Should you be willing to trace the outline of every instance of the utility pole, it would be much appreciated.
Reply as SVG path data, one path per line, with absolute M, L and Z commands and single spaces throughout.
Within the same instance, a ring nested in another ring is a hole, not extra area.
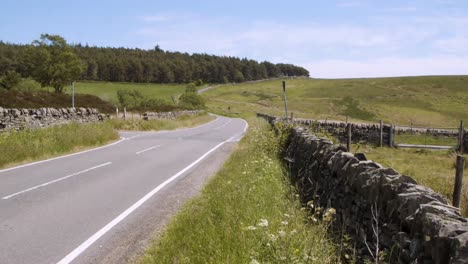
M 284 81 L 282 82 L 283 88 L 283 97 L 285 109 L 285 116 L 287 122 L 288 119 L 288 113 L 287 106 L 286 91 L 286 82 Z
M 74 81 L 73 81 L 71 86 L 72 94 L 72 108 L 75 108 L 74 92 Z

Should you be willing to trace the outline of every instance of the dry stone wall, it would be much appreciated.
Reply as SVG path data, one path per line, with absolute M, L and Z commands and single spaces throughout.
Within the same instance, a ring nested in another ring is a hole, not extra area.
M 394 136 L 395 134 L 400 135 L 408 134 L 415 135 L 426 135 L 434 137 L 445 137 L 458 138 L 458 130 L 440 129 L 430 129 L 401 127 L 393 127 L 384 123 L 382 131 L 382 141 L 384 146 L 393 146 Z M 315 132 L 317 131 L 329 133 L 339 139 L 342 143 L 346 142 L 347 136 L 346 129 L 347 123 L 338 121 L 330 121 L 306 119 L 295 118 L 294 120 L 287 120 L 290 123 L 309 127 L 310 130 Z M 380 144 L 380 124 L 365 124 L 367 123 L 354 124 L 350 123 L 352 128 L 352 143 L 363 142 L 378 145 Z M 259 113 L 256 115 L 270 121 L 285 121 L 285 119 L 281 117 L 275 117 Z M 468 131 L 465 130 L 464 137 L 465 153 L 468 153 Z
M 52 108 L 26 109 L 8 109 L 0 107 L 0 132 L 11 131 L 15 131 L 25 129 L 34 129 L 74 122 L 86 123 L 91 122 L 99 122 L 104 120 L 105 116 L 99 113 L 98 109 L 88 108 L 62 108 L 58 109 Z
M 148 112 L 144 113 L 143 119 L 145 120 L 149 120 L 168 119 L 175 119 L 181 116 L 187 115 L 189 116 L 193 116 L 198 115 L 202 113 L 204 113 L 204 111 L 200 110 L 191 110 L 190 111 L 186 111 L 166 112 Z
M 316 131 L 326 132 L 335 136 L 342 142 L 346 142 L 347 135 L 346 130 L 347 123 L 343 122 L 333 121 L 329 121 L 306 119 L 302 119 L 296 118 L 292 121 L 288 120 L 289 123 L 293 123 L 299 125 L 307 126 Z M 355 142 L 360 142 L 360 141 L 373 144 L 380 144 L 380 125 L 376 124 L 351 124 L 352 128 L 352 141 Z M 391 138 L 390 133 L 391 130 L 390 125 L 383 125 L 383 144 L 389 146 Z M 258 113 L 257 116 L 261 117 L 270 121 L 270 122 L 277 121 L 285 121 L 284 118 L 270 116 Z
M 391 168 L 385 168 L 376 162 L 359 159 L 343 147 L 333 144 L 330 140 L 317 137 L 305 128 L 296 127 L 292 132 L 285 154 L 291 174 L 291 179 L 298 188 L 304 203 L 314 204 L 316 208 L 334 208 L 336 212 L 334 226 L 352 236 L 359 256 L 376 256 L 376 249 L 386 254 L 391 263 L 458 263 L 468 263 L 468 220 L 460 215 L 459 209 L 451 206 L 443 196 L 426 187 L 419 185 L 411 177 L 403 175 Z M 277 119 L 265 116 L 270 122 L 275 123 Z

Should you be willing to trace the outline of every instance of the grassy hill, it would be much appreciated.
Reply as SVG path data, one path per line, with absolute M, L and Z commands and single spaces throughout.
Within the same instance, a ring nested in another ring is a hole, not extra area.
M 108 101 L 114 104 L 117 102 L 117 91 L 121 89 L 132 90 L 136 90 L 140 91 L 142 95 L 151 98 L 157 98 L 166 100 L 171 102 L 171 96 L 183 93 L 183 92 L 187 84 L 164 84 L 142 83 L 123 83 L 101 82 L 75 82 L 75 94 L 88 94 L 97 96 L 106 101 Z M 67 88 L 67 93 L 71 94 L 71 89 Z
M 289 110 L 293 112 L 295 117 L 341 120 L 345 120 L 347 115 L 353 121 L 377 121 L 382 119 L 387 123 L 421 126 L 456 127 L 461 119 L 468 121 L 468 76 L 424 76 L 416 77 L 374 78 L 350 79 L 286 79 L 288 106 Z M 232 112 L 249 111 L 255 111 L 279 115 L 284 115 L 284 108 L 282 98 L 282 85 L 281 80 L 254 83 L 229 85 L 208 91 L 204 95 L 208 102 L 209 107 L 219 112 L 224 112 L 229 105 Z
M 99 82 L 75 82 L 75 107 L 91 107 L 100 109 L 101 112 L 108 113 L 113 113 L 117 104 L 117 90 L 137 90 L 144 96 L 149 99 L 162 99 L 167 101 L 169 105 L 172 101 L 171 96 L 181 95 L 184 91 L 187 84 L 175 84 L 121 83 Z M 26 90 L 19 90 L 15 89 L 11 90 L 0 89 L 0 106 L 8 108 L 29 108 L 52 107 L 71 107 L 71 87 L 66 87 L 64 94 L 53 93 L 51 88 L 44 88 L 34 87 Z

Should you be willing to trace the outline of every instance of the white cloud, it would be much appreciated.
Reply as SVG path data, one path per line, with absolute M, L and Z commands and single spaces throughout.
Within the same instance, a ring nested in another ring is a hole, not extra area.
M 171 19 L 171 17 L 164 15 L 156 15 L 152 16 L 145 16 L 141 18 L 146 22 L 158 22 L 167 21 Z
M 468 74 L 468 57 L 436 56 L 437 57 L 415 58 L 380 58 L 372 60 L 353 61 L 351 60 L 325 60 L 313 62 L 304 65 L 310 72 L 311 76 L 322 78 L 346 78 L 369 77 L 409 76 L 430 75 L 464 75 Z
M 316 77 L 364 77 L 433 74 L 468 74 L 467 63 L 456 56 L 468 58 L 468 34 L 465 34 L 468 17 L 414 17 L 404 20 L 397 18 L 386 17 L 366 25 L 355 24 L 293 23 L 279 23 L 272 21 L 246 22 L 230 18 L 221 19 L 172 14 L 163 16 L 153 16 L 144 21 L 171 21 L 158 23 L 148 23 L 135 33 L 138 43 L 147 43 L 146 49 L 158 44 L 164 49 L 193 53 L 204 53 L 252 58 L 252 59 L 291 63 L 304 66 Z
M 337 3 L 336 6 L 342 8 L 357 7 L 362 6 L 366 3 L 363 1 L 344 1 Z
M 414 7 L 413 7 L 407 6 L 409 7 L 394 7 L 384 8 L 383 11 L 388 12 L 414 12 L 418 10 L 418 8 Z
M 445 51 L 451 53 L 461 53 L 468 54 L 468 36 L 459 36 L 461 35 L 450 38 L 444 39 L 442 39 L 435 42 L 436 46 Z

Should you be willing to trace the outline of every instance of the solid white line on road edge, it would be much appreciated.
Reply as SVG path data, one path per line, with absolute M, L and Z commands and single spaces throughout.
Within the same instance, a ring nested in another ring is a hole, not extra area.
M 217 145 L 213 148 L 207 152 L 195 161 L 165 181 L 143 197 L 113 220 L 98 231 L 56 264 L 67 264 L 71 262 L 101 237 L 123 220 L 134 211 L 138 208 L 144 203 L 167 185 L 186 172 L 197 164 L 210 154 L 223 145 L 228 141 L 224 141 Z
M 243 132 L 245 134 L 247 132 L 248 126 L 249 128 L 248 122 L 243 119 L 241 120 L 244 121 L 245 125 Z
M 11 198 L 20 194 L 28 192 L 38 188 L 46 186 L 59 181 L 64 180 L 71 177 L 90 171 L 98 168 L 112 164 L 112 162 L 108 162 L 88 169 L 83 170 L 79 172 L 74 173 L 58 179 L 51 181 L 32 187 L 15 193 L 4 197 L 1 199 L 5 200 Z
M 161 146 L 162 145 L 157 145 L 152 147 L 136 152 L 136 155 L 138 155 L 145 152 L 156 148 Z
M 245 120 L 241 119 L 245 124 L 245 126 L 242 133 L 235 135 L 228 139 L 227 142 L 239 142 L 243 137 L 246 133 L 249 125 L 248 124 Z
M 25 167 L 47 162 L 56 160 L 73 156 L 86 153 L 89 152 L 105 148 L 118 144 L 126 140 L 126 138 L 122 137 L 121 138 L 119 141 L 103 146 L 87 150 L 62 156 L 44 160 L 39 161 L 26 164 L 1 170 L 0 169 L 0 173 Z

